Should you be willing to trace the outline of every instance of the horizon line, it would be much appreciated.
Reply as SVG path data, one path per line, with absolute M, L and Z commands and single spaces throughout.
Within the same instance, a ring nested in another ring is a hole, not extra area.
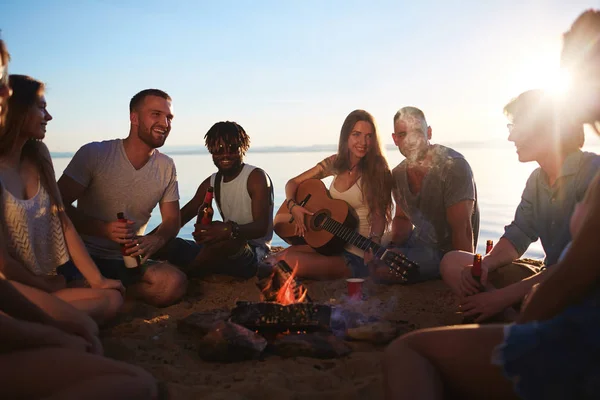
M 280 145 L 274 146 L 261 146 L 252 148 L 252 153 L 297 152 L 312 152 L 336 150 L 338 145 L 336 144 L 317 144 L 308 146 L 284 146 Z M 203 144 L 195 144 L 193 145 L 184 145 L 166 146 L 160 149 L 161 153 L 168 155 L 210 154 Z M 491 141 L 458 141 L 444 144 L 442 145 L 468 147 L 481 147 L 485 145 L 492 146 L 498 145 L 497 141 Z M 76 151 L 50 151 L 52 158 L 63 158 L 72 157 Z M 385 150 L 397 150 L 397 146 L 393 144 L 386 144 L 383 146 Z

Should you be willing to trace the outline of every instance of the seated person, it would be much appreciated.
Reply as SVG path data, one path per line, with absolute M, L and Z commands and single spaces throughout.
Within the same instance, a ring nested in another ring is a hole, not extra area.
M 346 201 L 353 209 L 358 219 L 358 233 L 378 243 L 391 219 L 391 194 L 392 182 L 390 170 L 383 154 L 374 118 L 365 110 L 355 110 L 347 116 L 341 128 L 337 153 L 319 162 L 316 166 L 289 180 L 285 187 L 288 208 L 295 221 L 297 236 L 303 236 L 306 231 L 305 216 L 312 213 L 294 202 L 299 184 L 311 178 L 322 179 L 329 176 L 334 176 L 328 192 L 332 198 Z M 293 245 L 278 253 L 271 256 L 268 260 L 271 264 L 284 260 L 288 265 L 296 267 L 296 275 L 301 278 L 321 280 L 349 277 L 362 277 L 368 275 L 368 270 L 364 260 L 364 251 L 348 243 L 342 254 L 328 256 L 318 253 L 308 245 Z M 288 221 L 290 216 L 284 216 Z
M 102 357 L 102 347 L 97 337 L 97 326 L 90 320 L 96 332 L 90 330 L 74 318 L 63 320 L 54 319 L 23 295 L 23 291 L 16 288 L 0 274 L 0 368 L 3 372 L 0 376 L 3 397 L 9 398 L 75 398 L 98 399 L 113 398 L 117 399 L 148 398 L 156 398 L 158 391 L 153 377 L 142 369 L 122 362 Z M 33 297 L 47 308 L 50 303 L 61 301 L 46 293 L 29 287 L 26 293 L 37 292 Z M 0 269 L 4 269 L 5 257 L 4 243 L 0 243 L 4 250 L 0 256 Z M 37 377 L 32 385 L 32 376 Z M 63 303 L 65 307 L 70 307 L 67 303 Z
M 600 270 L 598 260 L 598 236 L 600 232 L 600 175 L 596 175 L 589 187 L 582 202 L 571 218 L 572 247 L 566 252 L 563 259 L 545 273 L 536 290 L 529 296 L 516 324 L 506 325 L 475 325 L 421 330 L 403 336 L 388 347 L 384 359 L 384 378 L 386 399 L 438 399 L 449 398 L 472 399 L 513 399 L 536 400 L 559 399 L 600 399 L 600 371 L 598 367 L 600 344 L 598 337 L 600 330 Z M 563 65 L 571 67 L 575 88 L 568 98 L 571 105 L 569 112 L 576 120 L 598 124 L 600 120 L 599 86 L 600 80 L 600 11 L 590 10 L 582 14 L 564 36 Z
M 391 246 L 419 265 L 419 274 L 414 277 L 413 282 L 439 278 L 442 256 L 453 249 L 473 252 L 476 245 L 479 228 L 479 214 L 475 181 L 469 164 L 461 154 L 450 148 L 436 144 L 431 144 L 432 128 L 428 125 L 423 112 L 415 107 L 403 107 L 395 114 L 393 139 L 401 154 L 406 157 L 392 172 L 395 184 L 394 195 L 396 209 L 392 224 L 392 239 Z M 402 277 L 397 277 L 378 262 L 373 269 L 374 278 L 389 282 L 403 281 Z
M 533 285 L 543 279 L 538 269 L 521 263 L 511 264 L 525 252 L 530 244 L 539 238 L 546 253 L 545 265 L 550 266 L 556 263 L 560 254 L 571 239 L 568 222 L 576 204 L 582 200 L 590 182 L 599 169 L 600 159 L 596 154 L 580 151 L 584 141 L 583 123 L 570 123 L 568 113 L 565 108 L 560 115 L 555 112 L 557 108 L 552 97 L 539 89 L 525 92 L 505 106 L 504 111 L 511 121 L 508 140 L 515 143 L 520 162 L 536 162 L 539 166 L 529 177 L 513 222 L 505 228 L 505 233 L 491 252 L 483 257 L 481 283 L 498 289 L 481 293 L 481 288 L 472 277 L 471 268 L 473 261 L 473 252 L 459 251 L 448 253 L 443 259 L 441 268 L 443 279 L 461 299 L 461 309 L 466 317 L 476 316 L 475 322 L 482 321 L 514 305 L 518 306 Z
M 212 273 L 248 278 L 256 275 L 258 262 L 269 252 L 273 231 L 272 225 L 273 213 L 273 189 L 271 181 L 267 174 L 260 168 L 244 163 L 244 156 L 249 149 L 250 137 L 240 125 L 234 122 L 228 121 L 215 123 L 205 135 L 206 146 L 212 156 L 217 171 L 203 181 L 198 188 L 196 194 L 181 210 L 181 227 L 196 218 L 208 188 L 213 187 L 217 206 L 224 221 L 214 221 L 208 225 L 196 224 L 194 234 L 195 242 L 178 238 L 172 241 L 156 255 L 180 267 L 192 275 L 201 275 Z
M 187 288 L 187 277 L 174 266 L 164 262 L 157 263 L 149 258 L 168 241 L 175 237 L 179 230 L 179 196 L 175 166 L 172 159 L 157 150 L 163 146 L 170 132 L 173 118 L 170 95 L 158 89 L 146 89 L 136 94 L 130 101 L 130 129 L 128 138 L 86 144 L 78 150 L 64 172 L 58 183 L 66 208 L 94 261 L 105 276 L 120 279 L 127 288 L 128 294 L 155 306 L 168 306 L 180 300 Z M 161 227 L 153 235 L 144 235 L 152 211 L 158 203 L 162 219 Z M 142 258 L 140 267 L 126 268 L 120 246 L 125 246 L 127 255 Z M 70 268 L 63 268 L 59 272 L 69 279 L 77 278 L 77 272 Z M 118 212 L 124 212 L 127 221 L 117 220 Z M 77 200 L 77 207 L 71 205 Z
M 0 382 L 3 398 L 60 398 L 115 399 L 154 398 L 158 395 L 155 380 L 143 370 L 126 364 L 101 357 L 102 347 L 97 337 L 98 327 L 92 319 L 57 297 L 44 291 L 6 280 L 4 274 L 0 272 L 0 371 Z M 8 56 L 4 42 L 0 39 L 0 129 L 3 129 L 11 88 L 7 74 Z M 22 81 L 14 85 L 18 96 L 12 105 L 23 116 L 34 112 L 28 98 L 38 98 L 41 85 L 31 79 L 29 96 L 23 89 Z M 0 229 L 0 271 L 25 271 L 8 252 L 8 245 L 4 229 Z M 13 148 L 11 144 L 20 134 L 18 129 L 12 138 L 7 132 L 0 137 L 0 141 L 9 149 Z M 44 279 L 28 276 L 30 281 L 44 285 Z M 19 183 L 23 178 L 11 180 L 11 186 Z M 52 312 L 52 317 L 38 307 L 44 307 Z M 91 296 L 91 303 L 97 303 L 99 296 Z M 57 194 L 56 183 L 52 175 L 53 191 Z M 37 171 L 30 166 L 27 170 L 31 174 Z M 48 155 L 46 166 L 52 166 Z M 27 166 L 30 159 L 20 161 Z M 3 218 L 4 210 L 2 206 L 0 214 Z M 33 127 L 33 123 L 27 125 Z
M 13 93 L 7 104 L 6 122 L 0 133 L 0 211 L 1 228 L 6 230 L 10 261 L 3 272 L 7 278 L 52 294 L 78 308 L 99 322 L 103 322 L 114 317 L 122 304 L 124 289 L 120 281 L 105 278 L 87 252 L 71 221 L 64 211 L 61 197 L 56 182 L 51 158 L 48 149 L 42 141 L 46 133 L 46 125 L 52 118 L 46 108 L 43 83 L 24 75 L 11 75 L 9 81 Z M 61 265 L 71 265 L 73 269 L 80 271 L 80 276 L 86 279 L 91 288 L 66 288 L 64 279 L 55 273 Z

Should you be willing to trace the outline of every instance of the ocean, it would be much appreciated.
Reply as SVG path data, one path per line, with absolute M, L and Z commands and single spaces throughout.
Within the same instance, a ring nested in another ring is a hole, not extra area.
M 489 145 L 472 144 L 450 146 L 464 155 L 473 169 L 477 187 L 481 220 L 477 252 L 484 252 L 486 240 L 491 239 L 496 243 L 503 233 L 505 225 L 509 224 L 512 220 L 528 176 L 538 165 L 534 163 L 519 163 L 514 147 L 510 143 Z M 285 198 L 284 187 L 287 180 L 310 168 L 326 157 L 335 153 L 335 145 L 309 148 L 274 148 L 250 149 L 244 160 L 248 163 L 260 167 L 268 173 L 273 181 L 275 190 L 275 212 Z M 176 165 L 182 206 L 193 197 L 200 183 L 215 170 L 211 156 L 198 146 L 194 148 L 166 148 L 162 151 L 172 157 Z M 71 154 L 61 153 L 53 156 L 57 177 L 61 175 L 71 158 Z M 386 146 L 386 155 L 391 169 L 401 162 L 403 157 L 394 146 Z M 525 256 L 533 258 L 544 258 L 544 253 L 539 241 L 530 246 Z M 153 211 L 148 232 L 160 223 L 160 212 L 157 206 Z M 192 239 L 193 220 L 180 230 L 179 236 Z M 272 245 L 285 246 L 285 242 L 275 235 Z M 600 148 L 593 146 L 583 150 L 599 152 Z M 218 212 L 215 206 L 215 219 L 219 219 Z M 328 186 L 331 178 L 324 180 Z

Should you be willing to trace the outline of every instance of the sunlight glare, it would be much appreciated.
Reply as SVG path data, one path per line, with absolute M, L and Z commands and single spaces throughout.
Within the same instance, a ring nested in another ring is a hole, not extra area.
M 543 88 L 554 96 L 559 97 L 563 95 L 568 89 L 571 83 L 571 77 L 569 72 L 565 69 L 561 68 L 551 72 L 545 77 L 544 82 Z

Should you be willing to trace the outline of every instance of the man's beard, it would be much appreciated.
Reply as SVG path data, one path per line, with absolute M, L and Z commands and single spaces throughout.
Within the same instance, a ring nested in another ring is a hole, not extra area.
M 151 126 L 150 128 L 146 127 L 143 123 L 140 123 L 138 127 L 138 137 L 147 145 L 152 148 L 158 148 L 163 146 L 169 133 L 167 133 L 162 140 L 153 138 L 152 130 L 156 124 Z

